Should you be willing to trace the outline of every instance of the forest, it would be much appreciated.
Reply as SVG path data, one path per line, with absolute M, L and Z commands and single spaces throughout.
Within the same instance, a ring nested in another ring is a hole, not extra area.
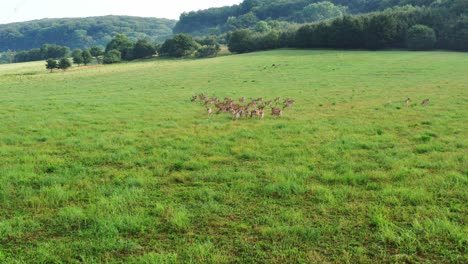
M 210 33 L 221 33 L 243 28 L 255 26 L 257 22 L 262 20 L 267 21 L 285 21 L 293 23 L 304 23 L 317 21 L 325 18 L 329 18 L 341 13 L 344 14 L 360 14 L 383 10 L 397 6 L 411 5 L 416 6 L 428 6 L 453 2 L 452 0 L 348 0 L 331 0 L 324 3 L 330 3 L 326 6 L 319 4 L 324 0 L 245 0 L 241 4 L 228 7 L 214 8 L 193 12 L 183 13 L 174 28 L 174 33 L 188 33 L 198 35 L 202 35 Z M 329 12 L 330 17 L 322 17 L 316 15 L 317 11 L 321 11 L 324 9 Z
M 103 17 L 73 18 L 51 19 L 46 19 L 0 25 L 0 52 L 28 50 L 35 48 L 39 48 L 45 44 L 52 44 L 69 47 L 70 49 L 81 48 L 88 48 L 94 46 L 101 46 L 105 47 L 117 34 L 124 34 L 133 40 L 142 39 L 147 39 L 153 41 L 164 41 L 168 36 L 172 35 L 172 29 L 177 21 L 167 19 L 135 17 L 125 16 L 105 16 Z

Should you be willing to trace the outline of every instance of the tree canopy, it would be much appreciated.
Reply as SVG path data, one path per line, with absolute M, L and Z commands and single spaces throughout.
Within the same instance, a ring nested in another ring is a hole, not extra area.
M 176 22 L 175 20 L 124 16 L 106 16 L 102 17 L 76 18 L 50 19 L 46 19 L 0 25 L 0 52 L 10 49 L 16 51 L 38 48 L 47 43 L 62 46 L 66 46 L 72 49 L 78 48 L 83 49 L 95 46 L 105 46 L 113 38 L 118 34 L 124 34 L 133 41 L 144 38 L 153 41 L 163 41 L 168 37 L 172 35 L 172 30 Z

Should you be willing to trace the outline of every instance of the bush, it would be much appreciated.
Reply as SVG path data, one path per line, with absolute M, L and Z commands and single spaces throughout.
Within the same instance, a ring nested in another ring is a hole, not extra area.
M 104 64 L 111 64 L 120 62 L 122 58 L 121 56 L 121 52 L 119 50 L 113 49 L 115 50 L 111 50 L 105 54 L 103 61 Z
M 412 50 L 428 50 L 433 49 L 436 42 L 436 38 L 435 31 L 431 28 L 428 27 L 424 25 L 415 25 L 410 28 L 409 29 L 407 33 L 407 47 Z
M 69 59 L 65 58 L 64 58 L 60 59 L 60 60 L 58 64 L 58 68 L 64 70 L 64 71 L 72 66 L 72 65 Z
M 163 44 L 159 50 L 159 54 L 162 56 L 173 57 L 180 57 L 189 56 L 193 54 L 200 46 L 190 35 L 183 34 L 179 34 L 170 39 L 166 40 Z
M 218 53 L 220 50 L 220 46 L 216 44 L 216 45 L 203 46 L 197 50 L 197 54 L 196 54 L 198 58 L 205 58 L 216 57 Z

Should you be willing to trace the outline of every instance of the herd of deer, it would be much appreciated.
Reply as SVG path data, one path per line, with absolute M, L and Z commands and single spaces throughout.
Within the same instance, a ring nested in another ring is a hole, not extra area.
M 409 107 L 412 100 L 409 98 L 408 97 L 405 101 L 406 107 Z M 428 105 L 430 101 L 428 100 L 430 99 L 424 99 L 421 104 L 422 105 Z
M 252 99 L 251 97 L 248 103 L 245 97 L 242 97 L 238 99 L 239 104 L 234 100 L 230 98 L 224 98 L 224 101 L 220 101 L 217 97 L 209 97 L 203 94 L 202 94 L 192 96 L 191 102 L 202 102 L 206 109 L 207 114 L 210 115 L 214 112 L 213 107 L 216 109 L 216 113 L 227 112 L 231 114 L 233 119 L 239 119 L 243 117 L 246 117 L 263 119 L 265 115 L 265 107 L 271 107 L 271 116 L 282 116 L 284 109 L 294 106 L 295 101 L 291 99 L 287 98 L 281 102 L 281 98 L 279 96 L 273 100 L 266 101 L 262 98 Z M 282 103 L 283 107 L 281 108 L 277 106 Z

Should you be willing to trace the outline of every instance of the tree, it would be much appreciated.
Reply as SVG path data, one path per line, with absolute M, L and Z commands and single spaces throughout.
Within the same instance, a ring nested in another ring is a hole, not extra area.
M 84 50 L 82 53 L 82 61 L 84 65 L 85 65 L 89 64 L 92 60 L 92 55 L 91 55 L 89 50 Z
M 322 20 L 342 16 L 346 12 L 346 8 L 341 6 L 336 6 L 332 3 L 327 1 L 323 1 L 325 2 L 314 3 L 307 6 L 301 11 L 302 18 L 304 22 L 309 22 Z
M 83 53 L 81 49 L 75 49 L 72 53 L 73 63 L 77 64 L 79 65 L 83 63 L 83 58 L 82 53 Z
M 52 70 L 58 68 L 58 64 L 56 60 L 52 59 L 48 59 L 46 62 L 46 69 L 50 70 L 50 72 L 54 71 Z
M 170 39 L 166 40 L 160 48 L 159 52 L 161 56 L 176 57 L 182 57 L 191 55 L 201 46 L 197 42 L 196 43 L 190 35 L 183 34 L 179 34 Z
M 104 55 L 104 52 L 102 48 L 98 46 L 94 46 L 89 50 L 92 56 L 96 58 L 98 64 L 102 63 L 102 55 Z
M 244 29 L 242 30 L 238 30 L 231 33 L 227 35 L 228 45 L 229 51 L 234 52 L 240 53 L 244 53 L 249 52 L 254 50 L 254 47 L 252 41 L 252 32 L 249 30 Z
M 122 58 L 121 57 L 121 53 L 119 50 L 113 49 L 115 50 L 110 50 L 110 51 L 106 53 L 103 59 L 103 63 L 106 64 L 111 64 L 120 62 Z
M 410 28 L 409 29 L 407 33 L 407 47 L 412 50 L 429 50 L 433 48 L 436 42 L 436 35 L 433 29 L 428 27 L 424 25 L 415 25 Z
M 71 67 L 72 65 L 69 59 L 65 58 L 64 58 L 60 59 L 60 60 L 58 64 L 58 68 L 63 70 L 64 71 Z
M 134 45 L 125 35 L 121 34 L 117 34 L 115 38 L 110 42 L 108 44 L 106 47 L 106 53 L 107 53 L 112 50 L 116 50 L 120 51 L 122 60 L 131 60 L 134 58 L 133 55 Z
M 263 21 L 259 21 L 255 27 L 255 31 L 260 33 L 264 33 L 270 31 L 271 29 L 267 22 Z
M 139 39 L 136 43 L 134 49 L 134 58 L 142 58 L 149 57 L 155 54 L 156 52 L 154 45 L 152 43 L 145 39 Z

